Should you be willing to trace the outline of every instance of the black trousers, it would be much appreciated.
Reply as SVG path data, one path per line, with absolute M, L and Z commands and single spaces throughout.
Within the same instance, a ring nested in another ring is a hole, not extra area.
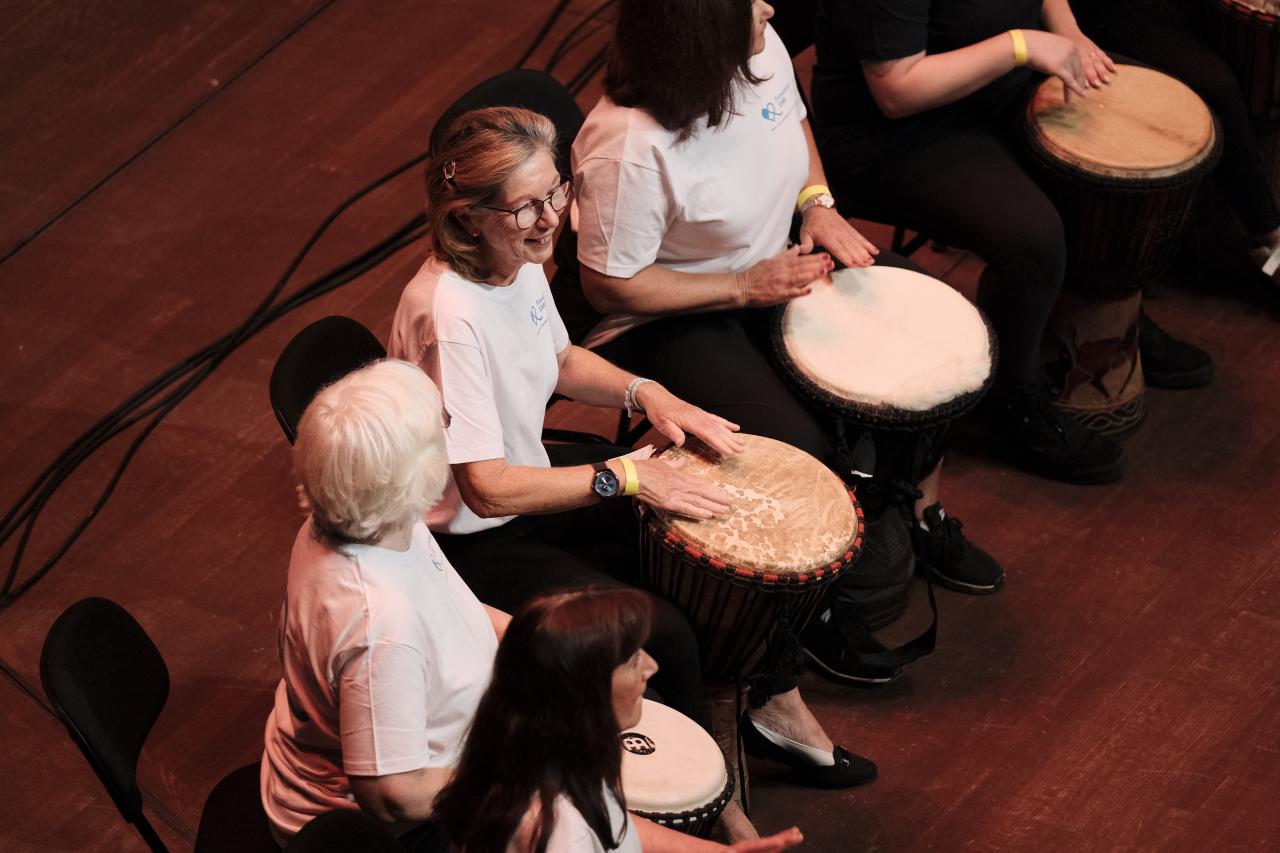
M 920 134 L 914 144 L 901 146 L 890 157 L 870 168 L 861 160 L 862 144 L 856 128 L 843 128 L 826 115 L 817 140 L 833 187 L 840 187 L 841 208 L 854 215 L 902 225 L 929 234 L 933 239 L 975 251 L 987 264 L 979 280 L 977 303 L 992 322 L 1001 350 L 996 379 L 997 388 L 1025 386 L 1035 382 L 1041 371 L 1040 347 L 1042 334 L 1064 281 L 1066 251 L 1063 224 L 1053 204 L 1027 172 L 1013 149 L 1013 115 L 1006 112 L 931 134 Z
M 1079 26 L 1105 50 L 1131 56 L 1183 81 L 1203 98 L 1218 117 L 1224 137 L 1223 157 L 1215 173 L 1231 206 L 1249 233 L 1264 234 L 1280 226 L 1280 210 L 1265 171 L 1263 156 L 1239 83 L 1232 68 L 1207 44 L 1181 10 L 1169 0 L 1132 0 L 1105 4 L 1079 14 Z

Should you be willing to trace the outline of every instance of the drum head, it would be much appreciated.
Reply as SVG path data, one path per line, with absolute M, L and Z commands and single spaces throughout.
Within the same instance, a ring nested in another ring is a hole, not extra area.
M 784 354 L 794 371 L 826 393 L 862 407 L 877 407 L 906 412 L 925 412 L 982 389 L 992 371 L 991 337 L 980 312 L 961 294 L 937 279 L 902 268 L 875 267 L 838 269 L 832 276 L 833 285 L 817 282 L 809 295 L 791 300 L 783 313 L 780 326 Z
M 1062 81 L 1052 77 L 1039 86 L 1027 110 L 1031 134 L 1044 150 L 1067 166 L 1089 174 L 1122 179 L 1167 178 L 1193 171 L 1213 153 L 1215 146 L 1214 120 L 1208 107 L 1193 90 L 1174 78 L 1154 70 L 1132 65 L 1118 65 L 1110 84 L 1091 90 L 1087 98 L 1072 97 L 1070 104 L 1064 102 Z
M 642 814 L 672 817 L 714 808 L 716 813 L 722 808 L 721 795 L 727 800 L 728 778 L 725 759 L 713 738 L 703 729 L 684 715 L 662 704 L 645 699 L 639 724 L 621 734 L 622 754 L 621 782 L 628 809 Z
M 854 502 L 838 477 L 810 455 L 785 443 L 759 436 L 742 435 L 748 447 L 745 452 L 713 462 L 684 448 L 670 448 L 662 457 L 681 460 L 684 472 L 715 482 L 735 498 L 732 512 L 715 519 L 698 521 L 655 510 L 657 517 L 675 534 L 708 557 L 755 573 L 799 575 L 836 562 L 846 562 L 846 557 L 860 547 L 861 522 Z

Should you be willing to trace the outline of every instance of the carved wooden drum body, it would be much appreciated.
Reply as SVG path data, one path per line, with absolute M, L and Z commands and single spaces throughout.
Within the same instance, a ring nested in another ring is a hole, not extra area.
M 705 676 L 730 681 L 748 673 L 780 620 L 798 632 L 812 614 L 829 584 L 849 569 L 861 549 L 864 529 L 861 508 L 839 478 L 814 458 L 793 447 L 761 436 L 745 435 L 746 452 L 714 462 L 683 448 L 672 448 L 663 455 L 682 460 L 684 472 L 713 481 L 734 497 L 734 508 L 725 516 L 703 522 L 640 506 L 643 559 L 642 585 L 680 607 L 690 620 L 699 641 Z

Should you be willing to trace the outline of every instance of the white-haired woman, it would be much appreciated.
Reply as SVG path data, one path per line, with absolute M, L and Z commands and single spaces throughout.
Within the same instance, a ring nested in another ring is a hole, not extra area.
M 386 823 L 415 849 L 437 849 L 427 820 L 435 795 L 450 778 L 467 728 L 488 680 L 505 614 L 482 605 L 453 569 L 423 522 L 424 513 L 439 501 L 448 478 L 440 395 L 431 380 L 416 365 L 387 359 L 359 369 L 320 391 L 299 423 L 294 459 L 302 500 L 310 512 L 294 542 L 278 639 L 283 673 L 266 727 L 261 797 L 276 838 L 283 843 L 313 817 L 336 808 L 360 808 Z

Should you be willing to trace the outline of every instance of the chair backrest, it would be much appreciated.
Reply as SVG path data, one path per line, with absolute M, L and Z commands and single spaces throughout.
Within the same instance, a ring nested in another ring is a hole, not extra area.
M 373 333 L 357 321 L 343 316 L 332 316 L 320 320 L 306 327 L 293 338 L 278 357 L 270 378 L 269 395 L 274 413 L 288 441 L 292 444 L 296 439 L 298 423 L 307 406 L 322 387 L 368 363 L 386 357 L 385 348 Z
M 279 846 L 274 840 L 262 802 L 260 790 L 261 762 L 257 762 L 237 769 L 221 779 L 207 797 L 198 826 L 193 853 L 279 853 Z
M 340 809 L 323 814 L 309 821 L 294 837 L 285 848 L 285 853 L 348 853 L 355 850 L 364 853 L 406 853 L 407 848 L 375 819 L 359 810 L 349 809 Z
M 563 175 L 570 175 L 570 149 L 584 121 L 584 116 L 571 93 L 556 79 L 544 71 L 523 68 L 503 72 L 482 82 L 459 97 L 437 120 L 430 137 L 430 148 L 434 153 L 443 142 L 449 127 L 458 116 L 470 110 L 494 106 L 520 107 L 540 113 L 551 119 L 558 131 L 557 167 Z
M 170 685 L 168 670 L 157 648 L 137 621 L 119 605 L 103 598 L 89 598 L 76 603 L 60 615 L 48 632 L 41 652 L 40 671 L 43 688 L 56 713 L 97 774 L 123 816 L 146 834 L 150 829 L 142 815 L 142 797 L 137 782 L 137 764 L 142 747 L 167 700 Z

